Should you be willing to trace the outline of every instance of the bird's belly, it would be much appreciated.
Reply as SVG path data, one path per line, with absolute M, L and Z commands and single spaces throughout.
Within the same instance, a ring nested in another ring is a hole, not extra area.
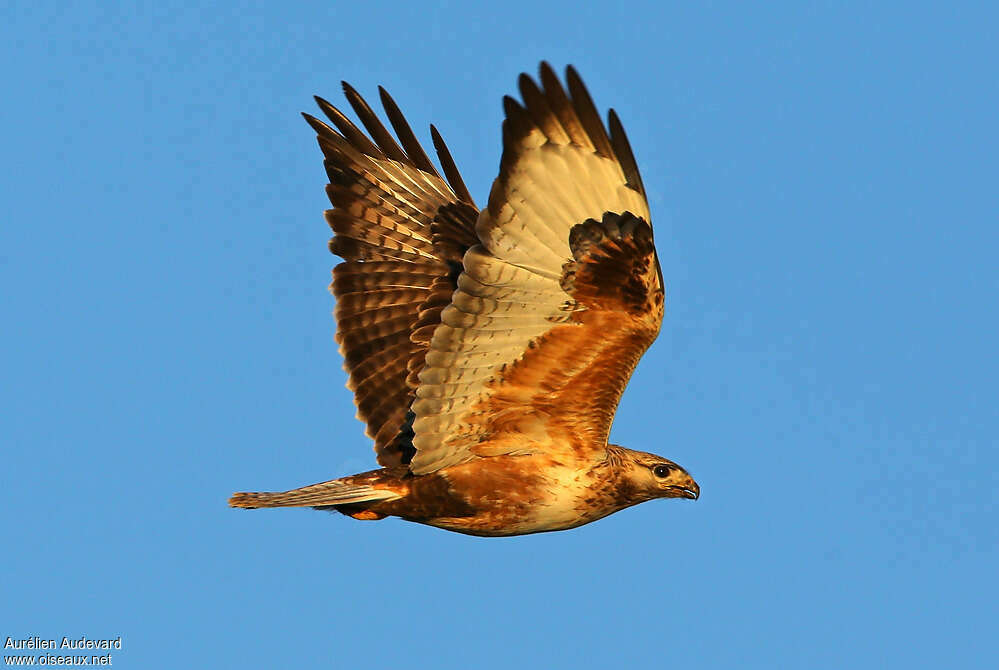
M 543 475 L 526 473 L 521 477 L 507 476 L 502 486 L 493 486 L 481 493 L 472 488 L 462 491 L 475 513 L 454 517 L 439 517 L 421 521 L 427 524 L 453 531 L 482 536 L 508 536 L 570 529 L 593 521 L 613 512 L 593 504 L 592 485 L 577 469 L 547 469 Z M 455 483 L 457 489 L 462 489 L 459 477 Z
M 574 506 L 557 504 L 540 506 L 529 510 L 499 507 L 495 509 L 481 511 L 472 517 L 440 517 L 423 521 L 423 523 L 448 530 L 477 536 L 511 536 L 571 529 L 591 522 L 610 514 L 612 510 L 603 511 L 581 510 Z

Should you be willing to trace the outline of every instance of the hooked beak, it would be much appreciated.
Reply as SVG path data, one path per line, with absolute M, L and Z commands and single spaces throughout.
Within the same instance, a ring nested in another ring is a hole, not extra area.
M 691 477 L 688 482 L 683 485 L 670 487 L 679 495 L 676 496 L 694 500 L 699 499 L 700 490 L 698 485 Z

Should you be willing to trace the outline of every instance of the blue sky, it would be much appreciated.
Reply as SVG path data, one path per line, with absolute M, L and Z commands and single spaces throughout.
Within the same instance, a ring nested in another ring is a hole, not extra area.
M 579 3 L 509 2 L 501 9 L 416 3 L 138 3 L 8 3 L 0 24 L 4 84 L 3 222 L 0 231 L 2 526 L 1 637 L 123 637 L 116 668 L 362 667 L 505 668 L 649 667 L 762 668 L 995 667 L 999 563 L 997 361 L 997 158 L 994 8 L 985 3 L 770 3 L 625 3 L 586 9 Z M 651 502 L 575 531 L 507 539 L 472 538 L 393 520 L 370 524 L 307 510 L 236 512 L 224 504 L 231 491 L 290 488 L 373 466 L 333 341 L 323 169 L 313 134 L 300 117 L 317 93 L 339 104 L 342 78 L 372 99 L 384 84 L 429 147 L 428 123 L 438 125 L 480 204 L 499 167 L 501 97 L 541 60 L 577 66 L 601 110 L 615 106 L 629 133 L 648 189 L 667 288 L 667 321 L 623 398 L 611 440 L 668 456 L 690 469 L 703 488 L 699 502 Z

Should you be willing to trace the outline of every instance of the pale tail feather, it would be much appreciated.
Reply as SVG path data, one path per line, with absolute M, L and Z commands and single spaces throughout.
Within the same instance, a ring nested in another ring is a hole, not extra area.
M 400 498 L 399 494 L 389 490 L 376 488 L 368 485 L 346 483 L 342 480 L 333 480 L 283 492 L 239 492 L 232 495 L 228 502 L 231 507 L 249 509 L 271 507 L 298 507 L 331 506 L 347 504 L 390 500 Z

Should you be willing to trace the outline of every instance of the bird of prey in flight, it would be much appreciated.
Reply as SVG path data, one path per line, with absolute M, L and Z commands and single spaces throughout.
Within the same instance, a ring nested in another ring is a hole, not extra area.
M 659 498 L 698 498 L 700 488 L 682 466 L 656 455 L 607 443 L 618 401 L 639 359 L 660 332 L 665 287 L 654 245 L 646 194 L 634 156 L 617 115 L 611 109 L 606 128 L 576 70 L 568 67 L 565 88 L 549 65 L 541 63 L 539 84 L 523 73 L 518 80 L 522 103 L 505 96 L 500 168 L 484 209 L 477 208 L 436 128 L 430 130 L 444 176 L 435 168 L 390 95 L 378 89 L 395 138 L 351 85 L 342 86 L 367 135 L 327 100 L 316 100 L 333 127 L 306 113 L 305 118 L 316 132 L 329 179 L 327 220 L 334 233 L 329 250 L 345 260 L 333 270 L 337 339 L 361 420 L 366 424 L 381 468 L 283 492 L 235 493 L 228 502 L 233 508 L 306 507 L 337 511 L 356 519 L 376 520 L 391 516 L 471 535 L 506 536 L 575 528 L 636 504 Z

